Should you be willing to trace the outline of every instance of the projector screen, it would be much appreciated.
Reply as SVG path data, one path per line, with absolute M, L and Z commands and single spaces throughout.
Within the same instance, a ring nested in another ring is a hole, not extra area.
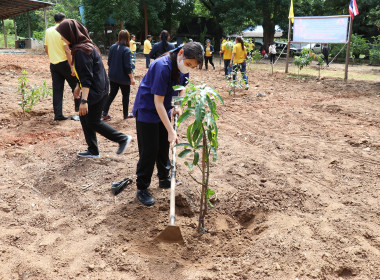
M 309 17 L 307 18 L 294 18 L 293 33 L 293 42 L 318 43 L 347 43 L 348 23 L 348 17 Z

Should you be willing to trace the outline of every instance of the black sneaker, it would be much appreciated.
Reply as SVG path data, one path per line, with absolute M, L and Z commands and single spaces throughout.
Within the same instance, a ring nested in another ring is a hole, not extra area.
M 145 189 L 143 190 L 137 190 L 137 195 L 136 195 L 139 201 L 146 206 L 150 206 L 154 205 L 155 201 L 155 200 L 151 195 L 148 190 L 149 189 Z
M 66 116 L 62 115 L 60 116 L 56 116 L 54 117 L 54 121 L 61 121 L 66 120 L 69 118 Z
M 129 145 L 132 139 L 132 137 L 131 136 L 127 136 L 127 139 L 122 141 L 122 142 L 119 143 L 119 147 L 116 153 L 118 154 L 122 154 L 126 149 Z
M 99 153 L 98 155 L 95 155 L 89 152 L 90 151 L 87 151 L 83 152 L 78 152 L 77 155 L 78 157 L 91 158 L 100 158 L 100 157 Z
M 159 179 L 159 188 L 165 189 L 169 189 L 171 186 L 171 178 L 169 177 L 164 179 Z

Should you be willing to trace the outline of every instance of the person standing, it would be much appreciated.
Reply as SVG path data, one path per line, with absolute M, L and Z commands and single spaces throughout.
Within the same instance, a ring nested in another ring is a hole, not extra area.
M 130 85 L 134 85 L 135 81 L 132 72 L 132 66 L 130 46 L 130 36 L 128 30 L 121 30 L 118 35 L 118 42 L 111 46 L 109 51 L 108 60 L 108 74 L 110 82 L 110 93 L 104 107 L 103 112 L 103 119 L 108 120 L 112 118 L 108 113 L 111 104 L 116 96 L 120 87 L 122 94 L 123 115 L 125 119 L 133 117 L 133 115 L 128 113 L 129 103 L 130 89 Z
M 219 54 L 223 54 L 225 76 L 230 78 L 230 74 L 232 71 L 232 67 L 230 67 L 230 61 L 232 57 L 233 44 L 230 40 L 226 41 L 222 44 L 222 49 Z
M 172 87 L 176 85 L 186 85 L 187 81 L 189 70 L 198 66 L 203 60 L 203 48 L 199 43 L 191 42 L 184 45 L 155 60 L 150 67 L 140 84 L 135 100 L 133 111 L 136 121 L 137 136 L 139 153 L 139 159 L 136 172 L 137 197 L 140 202 L 147 206 L 151 206 L 156 202 L 148 190 L 155 164 L 157 168 L 160 188 L 170 188 L 170 182 L 169 173 L 171 166 L 169 158 L 169 149 L 170 145 L 178 142 L 177 134 L 170 123 L 170 117 L 171 113 L 181 115 L 181 110 L 179 109 L 172 112 L 171 98 L 178 93 Z M 184 94 L 183 90 L 180 95 Z
M 322 52 L 324 56 L 324 58 L 326 62 L 326 65 L 328 68 L 329 64 L 329 58 L 328 60 L 329 54 L 329 50 L 327 44 L 324 44 L 323 47 Z
M 74 93 L 75 89 L 79 91 L 79 87 L 76 89 L 77 83 L 73 68 L 71 65 L 71 59 L 72 61 L 70 50 L 66 43 L 61 40 L 61 35 L 56 31 L 56 27 L 65 19 L 65 14 L 61 13 L 54 14 L 54 20 L 56 25 L 47 29 L 44 42 L 45 50 L 49 57 L 50 63 L 50 70 L 52 78 L 53 98 L 54 120 L 57 121 L 67 120 L 69 118 L 63 115 L 62 107 L 63 105 L 63 100 L 64 84 L 66 80 Z M 80 99 L 74 99 L 75 107 L 75 112 L 79 111 Z M 75 115 L 71 117 L 74 120 L 79 121 L 79 117 Z
M 160 57 L 163 54 L 175 48 L 173 44 L 169 43 L 170 39 L 170 35 L 168 31 L 164 30 L 163 30 L 160 35 L 160 42 L 155 44 L 154 45 L 149 55 L 151 59 L 156 59 Z
M 119 154 L 123 153 L 128 146 L 132 138 L 116 130 L 101 120 L 101 116 L 104 105 L 108 97 L 109 83 L 100 52 L 98 47 L 92 41 L 89 36 L 87 29 L 77 21 L 72 19 L 66 19 L 56 28 L 62 38 L 70 47 L 73 60 L 74 69 L 78 78 L 82 90 L 81 97 L 81 103 L 79 109 L 80 120 L 88 147 L 87 151 L 77 153 L 78 157 L 93 158 L 100 158 L 97 142 L 96 132 L 108 139 L 119 144 L 119 147 L 116 153 Z
M 132 71 L 133 75 L 135 71 L 136 59 L 136 45 L 141 45 L 141 43 L 135 41 L 135 36 L 133 33 L 131 36 L 130 45 L 131 55 Z
M 245 46 L 244 48 L 244 43 L 242 38 L 243 37 L 239 36 L 236 39 L 236 43 L 233 48 L 232 55 L 232 57 L 230 61 L 230 67 L 234 66 L 233 67 L 233 80 L 235 83 L 236 79 L 236 74 L 239 69 L 241 73 L 245 82 L 245 89 L 248 90 L 249 86 L 248 82 L 248 78 L 246 74 L 246 64 L 245 60 L 247 56 L 247 52 Z
M 269 50 L 268 51 L 270 55 L 270 63 L 274 64 L 275 63 L 276 49 L 276 45 L 272 42 L 273 43 L 269 46 Z
M 213 61 L 213 56 L 214 48 L 211 44 L 210 40 L 208 39 L 206 40 L 205 53 L 205 71 L 208 71 L 208 63 L 209 61 L 215 71 L 215 67 Z
M 149 56 L 151 49 L 152 51 L 151 39 L 152 41 L 152 36 L 150 35 L 149 34 L 144 42 L 144 50 L 143 52 L 146 59 L 146 68 L 149 68 L 150 64 L 150 56 Z

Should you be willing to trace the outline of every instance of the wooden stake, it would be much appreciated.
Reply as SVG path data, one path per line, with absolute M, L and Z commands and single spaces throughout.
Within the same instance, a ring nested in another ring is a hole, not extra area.
M 28 34 L 30 40 L 31 37 L 31 32 L 30 19 L 29 12 L 27 12 L 27 16 L 28 30 Z
M 290 42 L 291 26 L 291 18 L 289 18 L 289 22 L 288 37 L 287 51 L 286 62 L 285 73 L 288 73 L 288 68 L 290 53 Z
M 45 31 L 48 27 L 47 19 L 46 10 L 46 6 L 44 9 L 44 13 L 45 27 Z
M 347 83 L 348 75 L 348 68 L 350 53 L 350 46 L 352 33 L 353 19 L 354 18 L 350 17 L 349 28 L 349 36 L 347 46 L 346 56 L 345 69 L 345 75 L 344 79 Z
M 5 25 L 4 21 L 6 20 L 2 19 L 3 32 L 4 38 L 4 45 L 6 49 L 7 47 L 7 37 L 5 29 Z
M 14 25 L 15 39 L 16 42 L 18 38 L 17 33 L 17 27 L 15 19 L 15 17 L 13 17 Z

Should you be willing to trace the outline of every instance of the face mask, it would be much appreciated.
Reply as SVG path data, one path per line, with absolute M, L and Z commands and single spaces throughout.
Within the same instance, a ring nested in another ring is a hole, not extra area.
M 181 73 L 185 74 L 189 73 L 190 69 L 190 68 L 184 65 L 184 60 L 182 55 L 182 58 L 180 62 L 178 62 L 178 57 L 177 60 L 178 69 L 179 69 Z

